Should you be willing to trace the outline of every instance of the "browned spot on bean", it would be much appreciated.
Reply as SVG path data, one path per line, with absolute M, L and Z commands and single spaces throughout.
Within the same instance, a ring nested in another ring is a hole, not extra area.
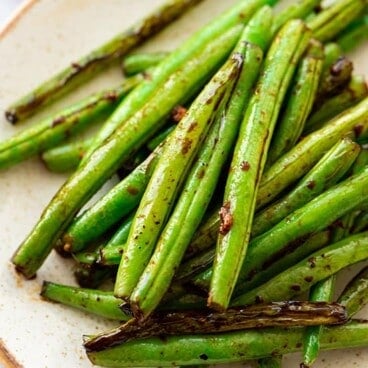
M 139 192 L 140 191 L 136 188 L 132 186 L 128 186 L 127 190 L 129 194 L 133 195 L 137 195 Z
M 151 79 L 151 74 L 146 71 L 145 71 L 141 74 L 143 74 L 143 78 L 146 80 L 151 80 L 152 78 Z
M 188 138 L 184 138 L 182 144 L 182 146 L 181 151 L 183 155 L 187 154 L 190 149 L 191 149 L 192 142 L 193 141 Z
M 306 276 L 304 279 L 305 281 L 309 283 L 313 281 L 313 276 Z
M 119 95 L 115 92 L 113 91 L 109 91 L 111 92 L 106 93 L 105 97 L 107 101 L 115 102 L 117 100 L 118 96 Z
M 231 228 L 233 224 L 233 217 L 230 212 L 230 202 L 225 202 L 221 208 L 219 212 L 220 218 L 220 226 L 219 230 L 220 234 L 225 235 L 228 233 Z
M 212 103 L 213 99 L 212 97 L 210 98 L 206 101 L 206 104 L 209 105 Z
M 291 288 L 292 290 L 296 291 L 300 291 L 301 290 L 300 285 L 294 284 L 296 285 L 292 285 Z
M 52 121 L 52 127 L 54 127 L 61 124 L 65 121 L 65 117 L 64 116 L 60 116 L 56 118 Z
M 202 168 L 198 173 L 197 177 L 200 179 L 202 179 L 204 177 L 205 173 L 205 169 Z
M 171 120 L 172 118 L 173 122 L 177 123 L 183 118 L 187 111 L 188 110 L 184 107 L 180 105 L 177 106 L 173 108 L 171 115 Z
M 309 181 L 307 184 L 307 188 L 311 190 L 313 190 L 315 187 L 316 186 L 316 182 L 313 180 Z
M 72 68 L 73 68 L 79 71 L 83 69 L 82 68 L 80 64 L 76 62 L 72 62 L 74 63 L 71 63 Z
M 316 266 L 316 261 L 315 257 L 312 257 L 308 259 L 308 263 L 309 263 L 311 268 L 315 268 Z
M 191 132 L 197 127 L 198 123 L 196 122 L 192 122 L 194 123 L 191 123 L 188 129 L 188 132 Z
M 244 171 L 249 171 L 250 167 L 250 165 L 248 161 L 243 161 L 241 164 L 241 170 Z
M 362 124 L 358 124 L 356 125 L 355 125 L 353 129 L 354 129 L 355 136 L 358 138 L 362 134 L 364 127 Z

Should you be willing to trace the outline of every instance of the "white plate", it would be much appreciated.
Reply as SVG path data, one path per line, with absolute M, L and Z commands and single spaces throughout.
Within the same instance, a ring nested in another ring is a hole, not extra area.
M 82 348 L 81 334 L 102 331 L 112 324 L 56 304 L 45 303 L 37 296 L 43 279 L 64 283 L 73 283 L 68 262 L 52 254 L 39 272 L 35 280 L 25 281 L 16 275 L 8 261 L 19 244 L 33 227 L 42 210 L 65 179 L 65 176 L 48 173 L 36 158 L 0 173 L 0 288 L 1 292 L 0 307 L 0 337 L 12 354 L 25 368 L 91 367 Z M 2 113 L 7 105 L 68 64 L 131 24 L 162 2 L 162 0 L 140 0 L 136 1 L 120 0 L 31 0 L 25 9 L 0 37 L 0 138 L 4 139 L 25 126 L 21 124 L 15 128 L 5 121 Z M 166 50 L 172 48 L 196 29 L 236 1 L 207 0 L 147 44 L 144 48 Z M 368 349 L 323 353 L 316 367 L 368 367 Z M 103 86 L 115 85 L 121 75 L 119 70 L 113 69 L 48 109 L 34 119 L 30 119 L 28 124 L 91 91 L 99 90 Z M 357 71 L 367 73 L 368 46 L 353 54 Z M 285 358 L 285 367 L 296 367 L 300 361 L 300 355 L 293 355 Z M 0 353 L 0 367 L 2 362 Z

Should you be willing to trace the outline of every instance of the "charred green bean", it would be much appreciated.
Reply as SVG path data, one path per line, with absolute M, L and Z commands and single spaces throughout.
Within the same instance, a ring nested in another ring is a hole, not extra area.
M 192 334 L 194 330 L 197 334 L 209 333 L 217 333 L 263 327 L 290 327 L 302 325 L 315 325 L 319 323 L 330 324 L 340 324 L 348 321 L 344 308 L 337 304 L 298 302 L 291 301 L 250 306 L 242 308 L 231 308 L 225 313 L 216 313 L 205 311 L 199 311 L 160 313 L 155 313 L 147 320 L 143 326 L 136 320 L 131 320 L 115 329 L 97 336 L 84 344 L 87 351 L 98 351 L 137 339 L 148 338 L 154 336 L 181 335 Z
M 254 303 L 283 300 L 287 300 L 297 296 L 308 290 L 314 284 L 334 274 L 338 271 L 348 266 L 368 258 L 368 233 L 361 233 L 344 239 L 312 254 L 312 255 L 278 275 L 273 279 L 258 287 L 235 298 L 232 302 L 232 306 L 240 306 Z
M 129 76 L 144 72 L 148 69 L 160 63 L 164 58 L 168 56 L 169 52 L 153 52 L 151 53 L 137 53 L 128 55 L 123 58 L 122 63 L 122 67 L 123 73 L 127 76 Z
M 368 302 L 368 266 L 366 266 L 349 282 L 338 299 L 338 302 L 346 308 L 349 318 L 353 317 L 356 313 L 360 311 Z
M 215 189 L 224 165 L 232 153 L 231 149 L 237 137 L 243 110 L 247 103 L 260 69 L 263 53 L 271 40 L 272 11 L 270 7 L 262 7 L 254 16 L 245 28 L 238 45 L 233 52 L 244 58 L 238 82 L 232 91 L 234 96 L 219 113 L 214 124 L 203 145 L 183 187 L 181 195 L 171 217 L 157 242 L 156 249 L 131 296 L 130 301 L 134 310 L 138 310 L 137 315 L 149 315 L 158 304 L 168 288 L 176 270 L 191 239 L 203 216 Z
M 201 0 L 168 0 L 166 4 L 161 7 L 126 31 L 120 34 L 115 37 L 75 62 L 42 84 L 34 90 L 20 99 L 8 108 L 5 113 L 7 119 L 13 124 L 33 114 L 40 108 L 66 93 L 75 87 L 96 74 L 96 72 L 104 68 L 109 63 L 115 59 L 120 57 L 128 52 L 134 47 L 141 43 L 180 16 L 188 9 L 199 2 Z
M 282 355 L 300 350 L 303 332 L 301 328 L 285 329 L 273 329 L 241 331 L 222 334 L 191 335 L 181 336 L 169 336 L 164 339 L 154 338 L 133 341 L 97 352 L 87 352 L 89 358 L 93 364 L 111 367 L 154 366 L 171 367 L 175 365 L 190 365 L 203 363 L 210 364 L 233 363 L 270 356 L 272 354 Z M 368 346 L 368 323 L 364 321 L 333 327 L 326 327 L 323 332 L 321 342 L 321 349 L 341 349 Z
M 248 105 L 240 130 L 226 184 L 225 193 L 220 213 L 221 221 L 216 250 L 208 302 L 211 307 L 220 310 L 226 309 L 235 286 L 242 263 L 246 255 L 258 188 L 265 163 L 272 134 L 284 96 L 291 80 L 296 64 L 304 52 L 310 39 L 310 34 L 302 21 L 298 20 L 292 20 L 285 25 L 276 36 L 269 50 L 265 59 L 262 75 L 257 84 L 256 91 Z
M 158 238 L 165 225 L 178 192 L 203 140 L 214 120 L 214 116 L 225 95 L 227 100 L 233 87 L 237 81 L 244 57 L 235 53 L 215 75 L 195 100 L 188 112 L 165 143 L 162 154 L 158 162 L 137 210 L 127 242 L 126 250 L 120 263 L 114 290 L 116 295 L 121 298 L 128 299 L 136 286 L 144 270 L 148 263 Z

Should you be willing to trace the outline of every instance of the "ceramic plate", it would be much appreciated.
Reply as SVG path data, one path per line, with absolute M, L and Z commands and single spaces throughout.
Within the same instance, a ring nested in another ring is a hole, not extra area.
M 54 368 L 63 367 L 84 368 L 91 367 L 82 348 L 82 334 L 89 334 L 104 330 L 113 324 L 58 305 L 42 301 L 38 296 L 43 279 L 64 283 L 74 283 L 70 270 L 71 264 L 52 253 L 33 281 L 25 281 L 14 273 L 9 260 L 16 248 L 35 224 L 42 210 L 67 176 L 48 173 L 38 159 L 33 159 L 0 173 L 0 334 L 2 350 L 6 349 L 25 368 Z M 93 91 L 97 91 L 106 86 L 116 85 L 122 76 L 118 68 L 112 69 L 96 78 L 90 83 L 27 122 L 16 127 L 11 126 L 3 117 L 3 111 L 7 105 L 68 64 L 130 25 L 163 1 L 159 0 L 141 0 L 135 1 L 119 0 L 35 0 L 26 3 L 0 35 L 0 138 L 3 139 L 44 116 Z M 146 50 L 169 50 L 203 24 L 237 1 L 207 0 L 145 45 Z M 368 367 L 368 349 L 323 353 L 315 367 Z M 363 46 L 353 56 L 357 71 L 368 75 L 368 46 Z M 298 354 L 285 357 L 285 367 L 296 367 L 301 360 Z M 0 366 L 12 366 L 11 360 L 4 351 L 0 355 Z M 368 317 L 367 311 L 361 314 Z

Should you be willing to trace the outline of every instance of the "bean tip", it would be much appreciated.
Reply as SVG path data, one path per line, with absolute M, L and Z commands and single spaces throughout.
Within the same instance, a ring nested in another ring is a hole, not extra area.
M 212 296 L 210 295 L 207 301 L 207 307 L 219 313 L 221 313 L 225 312 L 227 308 L 222 305 L 219 303 L 213 300 Z
M 15 260 L 11 261 L 13 262 L 15 269 L 16 273 L 21 275 L 28 280 L 31 280 L 36 278 L 36 273 L 28 268 L 27 267 L 26 265 L 22 265 L 18 264 Z
M 47 290 L 48 286 L 51 283 L 47 281 L 43 281 L 41 286 L 40 295 L 42 297 L 46 299 L 48 299 L 46 295 Z

